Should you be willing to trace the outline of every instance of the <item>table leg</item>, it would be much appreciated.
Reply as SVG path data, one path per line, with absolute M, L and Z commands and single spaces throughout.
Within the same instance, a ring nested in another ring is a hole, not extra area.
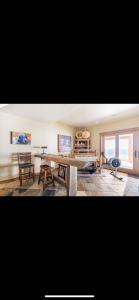
M 77 167 L 69 166 L 67 168 L 67 196 L 76 196 L 77 194 Z

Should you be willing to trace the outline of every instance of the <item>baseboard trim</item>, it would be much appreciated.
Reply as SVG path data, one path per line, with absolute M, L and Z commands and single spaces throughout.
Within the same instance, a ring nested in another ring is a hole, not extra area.
M 2 180 L 0 180 L 0 184 L 7 183 L 14 181 L 19 180 L 19 177 L 16 177 L 14 178 Z M 35 173 L 35 176 L 38 176 L 39 174 L 40 173 Z
M 0 184 L 7 183 L 14 181 L 15 181 L 20 178 L 17 177 L 15 178 L 7 179 L 0 181 Z

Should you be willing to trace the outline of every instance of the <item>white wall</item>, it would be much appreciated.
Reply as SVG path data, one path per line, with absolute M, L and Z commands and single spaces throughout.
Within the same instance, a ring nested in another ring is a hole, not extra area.
M 6 163 L 11 163 L 11 154 L 14 153 L 28 151 L 34 154 L 37 152 L 42 152 L 42 150 L 34 149 L 33 150 L 33 146 L 48 146 L 47 153 L 57 154 L 58 148 L 58 142 L 57 135 L 60 134 L 71 135 L 74 139 L 75 132 L 75 128 L 73 128 L 64 124 L 58 123 L 47 123 L 39 122 L 17 116 L 11 114 L 0 112 L 0 165 Z M 93 150 L 97 150 L 98 156 L 100 149 L 100 133 L 115 130 L 125 129 L 130 128 L 139 127 L 139 117 L 130 118 L 109 123 L 110 122 L 103 124 L 99 124 L 89 129 L 91 133 L 92 142 L 92 146 Z M 14 145 L 10 144 L 10 131 L 22 131 L 26 132 L 31 133 L 32 137 L 32 145 Z M 0 181 L 5 179 L 9 179 L 18 176 L 18 170 L 17 166 L 15 167 L 6 167 L 0 168 Z M 35 171 L 39 173 L 39 167 L 41 162 L 38 158 L 34 158 L 35 167 Z
M 48 146 L 47 153 L 57 154 L 58 148 L 58 143 L 57 134 L 70 135 L 73 137 L 73 131 L 72 127 L 59 123 L 44 123 L 38 122 L 28 119 L 17 116 L 11 114 L 0 112 L 0 164 L 6 164 L 11 162 L 11 154 L 19 152 L 31 152 L 34 154 L 37 152 L 42 152 L 42 149 L 33 149 L 33 146 Z M 32 137 L 32 145 L 12 145 L 10 142 L 10 131 L 24 132 L 31 133 Z M 0 166 L 0 180 L 9 179 L 18 176 L 18 167 L 7 167 L 1 168 Z M 38 172 L 41 161 L 37 158 L 34 158 L 35 166 L 35 171 Z

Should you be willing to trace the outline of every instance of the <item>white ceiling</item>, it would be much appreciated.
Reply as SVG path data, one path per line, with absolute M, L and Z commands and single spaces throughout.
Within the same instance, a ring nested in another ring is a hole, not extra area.
M 6 112 L 35 120 L 43 122 L 60 122 L 76 127 L 82 127 L 86 126 L 87 127 L 106 122 L 117 120 L 128 117 L 139 116 L 139 104 L 9 104 L 0 108 L 0 110 Z
M 1 108 L 8 105 L 9 104 L 0 104 L 0 108 Z

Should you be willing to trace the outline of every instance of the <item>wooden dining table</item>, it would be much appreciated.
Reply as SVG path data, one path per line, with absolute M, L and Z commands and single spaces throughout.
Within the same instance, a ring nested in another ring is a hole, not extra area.
M 67 189 L 67 196 L 76 196 L 77 194 L 77 168 L 81 168 L 85 167 L 88 163 L 88 160 L 77 159 L 58 155 L 50 154 L 35 154 L 34 156 L 43 160 L 51 162 L 54 162 L 58 164 L 62 164 L 67 165 L 67 174 L 66 185 L 65 185 Z

